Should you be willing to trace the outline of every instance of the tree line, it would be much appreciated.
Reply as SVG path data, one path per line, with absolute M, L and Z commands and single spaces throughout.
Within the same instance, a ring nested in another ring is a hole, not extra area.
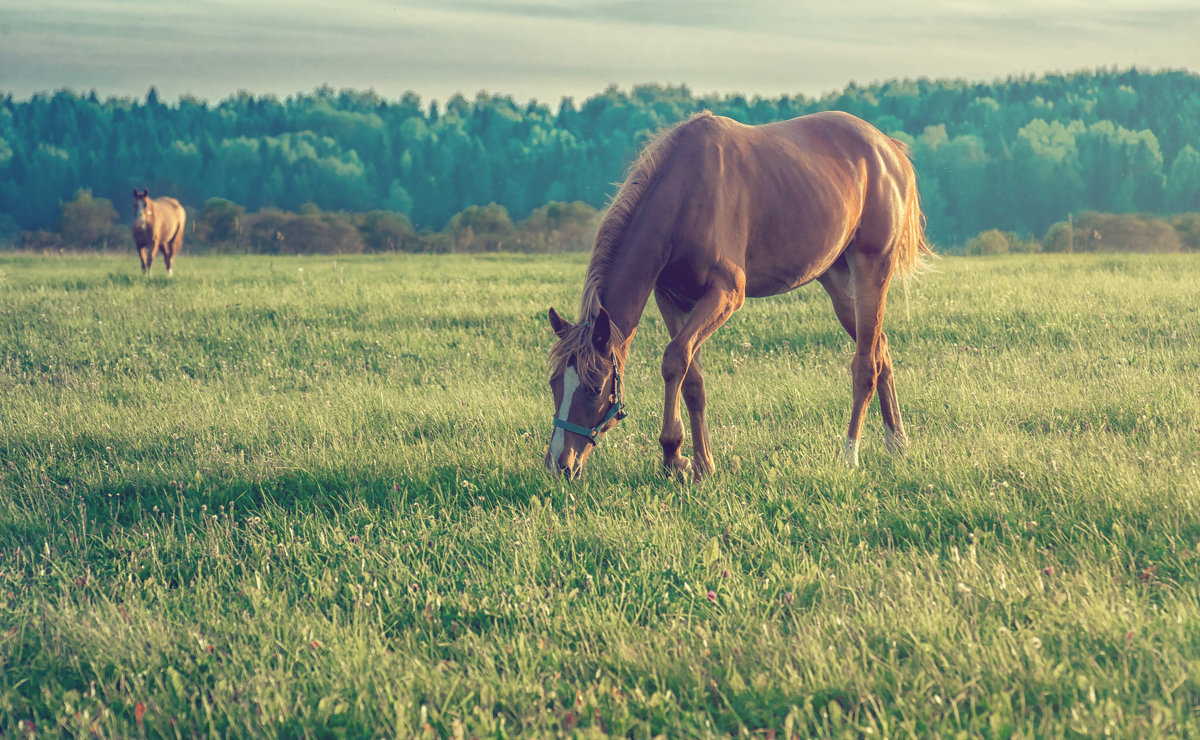
M 227 200 L 214 198 L 190 214 L 184 239 L 193 250 L 274 254 L 345 254 L 395 252 L 446 253 L 505 251 L 532 252 L 589 251 L 603 212 L 581 202 L 547 204 L 515 223 L 504 207 L 494 203 L 483 206 L 471 206 L 454 215 L 442 231 L 416 230 L 405 216 L 392 211 L 377 210 L 366 212 L 324 211 L 314 204 L 305 204 L 297 213 L 270 208 L 253 213 Z M 998 229 L 985 230 L 962 245 L 940 248 L 943 252 L 976 255 L 1034 252 L 1132 251 L 1165 253 L 1200 250 L 1200 212 L 1163 216 L 1142 213 L 1114 214 L 1087 211 L 1051 226 L 1040 239 Z M 80 190 L 61 210 L 53 228 L 22 232 L 12 245 L 20 249 L 47 252 L 62 250 L 129 250 L 134 246 L 129 225 L 119 221 L 117 210 L 108 199 L 97 197 L 87 190 Z
M 210 198 L 201 209 L 191 209 L 185 230 L 185 249 L 270 254 L 344 254 L 394 252 L 419 252 L 434 253 L 511 251 L 528 252 L 589 251 L 602 212 L 584 203 L 549 202 L 516 223 L 501 205 L 470 206 L 453 216 L 443 230 L 416 230 L 404 215 L 387 209 L 363 212 L 325 211 L 310 202 L 294 212 L 269 207 L 249 214 L 243 206 L 221 198 Z M 75 250 L 121 251 L 134 249 L 130 224 L 120 219 L 114 203 L 83 188 L 63 205 L 52 228 L 21 232 L 12 243 L 18 249 L 38 251 Z
M 447 232 L 462 212 L 495 204 L 520 224 L 550 203 L 576 203 L 600 209 L 647 136 L 704 108 L 752 125 L 834 108 L 853 113 L 912 145 L 931 236 L 940 244 L 960 244 L 991 228 L 1040 239 L 1052 225 L 1082 211 L 1165 214 L 1200 211 L 1200 76 L 1190 72 L 1124 69 L 1012 78 L 990 82 L 918 79 L 849 86 L 823 96 L 696 95 L 685 86 L 642 85 L 626 91 L 612 87 L 581 102 L 566 97 L 556 106 L 487 93 L 426 103 L 413 93 L 391 101 L 369 92 L 325 88 L 284 99 L 240 93 L 214 104 L 188 96 L 168 104 L 152 88 L 143 101 L 63 91 L 17 100 L 11 94 L 0 97 L 0 241 L 22 232 L 52 231 L 64 204 L 84 189 L 125 209 L 133 186 L 176 196 L 194 211 L 217 199 L 238 205 L 257 219 L 279 221 L 273 232 L 288 236 L 286 213 L 307 218 L 302 209 L 350 214 L 399 214 L 418 234 Z

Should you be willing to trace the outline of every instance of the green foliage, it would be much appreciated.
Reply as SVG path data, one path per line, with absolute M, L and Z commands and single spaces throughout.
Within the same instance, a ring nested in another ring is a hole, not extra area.
M 106 199 L 93 197 L 91 191 L 85 189 L 77 192 L 72 200 L 64 204 L 58 219 L 56 230 L 66 244 L 70 244 L 73 248 L 94 249 L 104 249 L 117 246 L 128 246 L 131 242 L 128 229 L 117 224 L 117 213 L 111 202 Z
M 1074 236 L 1072 226 L 1066 222 L 1060 222 L 1052 225 L 1041 241 L 1042 249 L 1047 252 L 1055 252 L 1060 253 L 1073 251 L 1073 240 Z
M 534 211 L 518 225 L 517 243 L 522 251 L 537 252 L 566 251 L 590 251 L 602 215 L 600 211 L 580 201 L 565 203 L 552 201 Z
M 497 251 L 502 249 L 506 241 L 511 241 L 515 231 L 515 227 L 506 209 L 502 206 L 492 203 L 485 206 L 470 206 L 452 217 L 446 231 L 456 252 L 478 252 Z
M 321 211 L 313 206 L 300 213 L 290 213 L 269 209 L 245 217 L 245 239 L 252 251 L 267 254 L 352 254 L 364 252 L 365 245 L 361 234 L 345 215 Z
M 241 204 L 251 213 L 266 209 L 293 212 L 309 201 L 326 211 L 367 212 L 386 209 L 403 214 L 418 230 L 441 229 L 463 209 L 494 203 L 519 222 L 549 202 L 581 202 L 600 209 L 647 136 L 704 108 L 752 125 L 830 109 L 847 110 L 912 143 L 933 240 L 952 247 L 988 229 L 1040 234 L 1068 215 L 1082 210 L 1161 213 L 1199 210 L 1200 75 L 1181 71 L 1147 73 L 1131 68 L 977 83 L 960 80 L 901 80 L 848 88 L 819 97 L 746 98 L 739 95 L 696 95 L 685 87 L 643 85 L 625 91 L 612 87 L 581 102 L 563 100 L 557 111 L 542 103 L 519 104 L 508 96 L 480 93 L 472 101 L 457 95 L 443 106 L 408 95 L 390 102 L 368 92 L 321 90 L 284 99 L 240 93 L 211 105 L 187 96 L 174 103 L 76 95 L 66 90 L 21 101 L 0 96 L 0 212 L 25 230 L 49 229 L 62 202 L 82 187 L 122 205 L 131 186 L 148 186 L 154 193 L 175 195 L 194 208 L 214 197 Z
M 1184 211 L 1193 212 L 1200 211 L 1200 153 L 1189 143 L 1181 149 L 1173 161 L 1166 184 L 1166 210 L 1178 212 Z
M 1022 239 L 1019 235 L 1011 232 L 1005 232 L 995 229 L 981 233 L 967 243 L 965 253 L 969 255 L 996 255 L 1014 253 L 1023 253 L 1040 252 L 1043 248 L 1042 244 L 1036 241 Z
M 966 253 L 972 255 L 986 255 L 1005 254 L 1010 251 L 1008 235 L 995 228 L 982 233 L 970 241 L 966 248 Z
M 551 340 L 543 310 L 577 300 L 587 257 L 368 255 L 355 257 L 191 256 L 172 279 L 140 277 L 134 256 L 41 258 L 0 255 L 0 720 L 0 735 L 81 736 L 497 736 L 1002 737 L 1196 736 L 1200 695 L 1200 436 L 1195 293 L 1200 267 L 1190 255 L 948 257 L 909 286 L 912 320 L 894 306 L 887 327 L 912 446 L 904 457 L 888 457 L 874 408 L 865 429 L 862 469 L 847 471 L 834 462 L 848 412 L 850 343 L 819 287 L 749 302 L 704 346 L 710 422 L 721 473 L 700 487 L 665 480 L 657 470 L 663 324 L 650 310 L 635 338 L 626 372 L 631 417 L 602 440 L 583 479 L 567 484 L 541 472 L 552 409 L 543 366 Z
M 245 211 L 244 207 L 221 198 L 210 198 L 200 212 L 192 217 L 193 230 L 196 238 L 202 242 L 212 245 L 236 243 L 241 233 Z
M 388 211 L 372 211 L 361 216 L 358 220 L 357 227 L 367 251 L 376 252 L 411 251 L 422 251 L 413 247 L 416 237 L 414 230 L 408 220 L 402 215 Z

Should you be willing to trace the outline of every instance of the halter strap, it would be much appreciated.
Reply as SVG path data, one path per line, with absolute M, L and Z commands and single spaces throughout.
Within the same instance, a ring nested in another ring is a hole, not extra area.
M 624 407 L 621 375 L 614 356 L 613 361 L 614 381 L 616 401 L 609 409 L 602 420 L 595 426 L 590 428 L 582 426 L 560 418 L 555 414 L 552 421 L 554 427 L 563 429 L 585 437 L 593 445 L 597 444 L 600 430 L 614 418 L 618 421 L 625 419 L 628 415 Z

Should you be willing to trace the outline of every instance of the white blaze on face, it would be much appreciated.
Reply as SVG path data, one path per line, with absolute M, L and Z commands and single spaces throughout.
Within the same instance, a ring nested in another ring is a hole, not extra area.
M 563 375 L 563 391 L 562 398 L 558 412 L 558 419 L 567 420 L 573 397 L 580 384 L 578 374 L 573 366 L 568 366 Z M 557 463 L 565 446 L 565 430 L 555 426 L 551 444 L 551 459 Z

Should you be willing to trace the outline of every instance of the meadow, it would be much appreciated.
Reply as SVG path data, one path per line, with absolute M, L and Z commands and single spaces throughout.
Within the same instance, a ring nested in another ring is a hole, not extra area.
M 709 415 L 718 475 L 698 486 L 659 474 L 660 357 L 667 333 L 651 304 L 634 341 L 625 384 L 631 417 L 603 439 L 580 481 L 553 480 L 541 470 L 553 409 L 545 378 L 549 306 L 574 319 L 587 256 L 383 256 L 336 258 L 182 255 L 173 278 L 140 276 L 135 256 L 0 256 L 0 735 L 123 737 L 594 736 L 1164 737 L 1200 735 L 1200 267 L 1196 255 L 1039 255 L 938 259 L 935 270 L 893 290 L 887 324 L 911 449 L 888 457 L 876 404 L 867 420 L 859 470 L 836 464 L 848 414 L 850 345 L 819 286 L 747 303 L 705 347 Z

